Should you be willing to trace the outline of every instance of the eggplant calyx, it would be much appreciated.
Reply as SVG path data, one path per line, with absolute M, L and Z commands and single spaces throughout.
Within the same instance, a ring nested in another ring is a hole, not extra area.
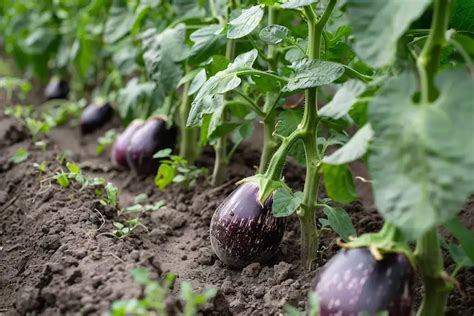
M 339 247 L 347 249 L 358 248 L 368 248 L 375 260 L 379 261 L 383 259 L 384 254 L 397 253 L 402 253 L 407 257 L 414 270 L 416 270 L 416 262 L 414 253 L 410 248 L 407 242 L 401 235 L 398 229 L 392 224 L 386 221 L 381 231 L 374 233 L 365 234 L 346 243 L 339 239 L 338 239 L 337 243 Z
M 236 183 L 239 184 L 250 182 L 255 182 L 259 189 L 257 199 L 262 208 L 269 197 L 273 194 L 273 192 L 280 188 L 282 188 L 291 192 L 291 190 L 283 181 L 279 181 L 273 180 L 261 174 L 258 174 L 253 176 L 245 178 Z

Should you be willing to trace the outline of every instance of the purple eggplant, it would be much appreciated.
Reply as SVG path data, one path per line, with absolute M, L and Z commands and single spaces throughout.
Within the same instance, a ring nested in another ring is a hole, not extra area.
M 407 316 L 412 315 L 413 291 L 415 272 L 408 258 L 401 253 L 384 254 L 383 259 L 378 261 L 373 256 L 368 248 L 355 248 L 351 249 L 343 249 L 327 263 L 320 274 L 316 277 L 313 288 L 320 298 L 320 316 L 338 315 L 342 316 L 359 315 L 365 312 L 370 316 L 375 315 L 379 312 L 385 311 L 392 316 Z
M 272 206 L 273 200 L 272 196 L 267 199 L 263 206 L 259 203 L 257 198 L 259 189 L 256 183 L 252 182 L 245 182 L 240 185 L 224 200 L 216 210 L 211 220 L 210 233 L 211 245 L 213 250 L 219 259 L 227 265 L 234 268 L 242 268 L 253 262 L 265 262 L 275 255 L 282 240 L 285 229 L 286 222 L 285 218 L 277 218 L 272 215 Z
M 103 103 L 93 103 L 87 106 L 81 114 L 80 123 L 81 132 L 84 134 L 91 133 L 100 128 L 106 123 L 111 120 L 113 114 L 113 110 L 109 102 Z
M 177 132 L 175 127 L 167 128 L 166 121 L 159 117 L 152 117 L 145 122 L 143 126 L 136 131 L 131 137 L 127 152 L 127 161 L 129 165 L 136 173 L 143 174 L 155 173 L 159 165 L 159 160 L 153 158 L 153 155 L 157 152 L 163 149 L 169 148 L 173 149 L 176 144 L 176 140 Z
M 111 160 L 113 165 L 120 168 L 128 168 L 129 166 L 127 160 L 127 150 L 130 143 L 131 139 L 135 132 L 143 126 L 144 121 L 138 119 L 131 122 L 123 132 L 119 135 L 114 144 L 111 151 Z
M 47 100 L 58 99 L 67 99 L 69 92 L 69 87 L 68 83 L 64 80 L 63 80 L 56 78 L 52 78 L 47 85 L 45 89 L 44 94 L 47 99 Z

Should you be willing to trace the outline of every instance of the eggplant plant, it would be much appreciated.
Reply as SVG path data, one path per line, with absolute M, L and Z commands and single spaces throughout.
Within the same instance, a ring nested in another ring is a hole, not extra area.
M 310 269 L 318 248 L 318 233 L 315 216 L 316 207 L 327 205 L 316 200 L 319 186 L 319 172 L 331 174 L 336 181 L 326 183 L 326 187 L 332 189 L 335 183 L 349 183 L 349 187 L 340 189 L 333 195 L 344 203 L 354 199 L 353 186 L 349 170 L 345 168 L 335 170 L 323 164 L 322 159 L 325 151 L 335 138 L 317 137 L 324 128 L 329 135 L 334 131 L 330 124 L 331 119 L 337 120 L 348 114 L 347 107 L 351 106 L 364 89 L 362 83 L 350 80 L 340 94 L 348 98 L 343 110 L 336 97 L 323 114 L 319 114 L 317 100 L 317 87 L 329 84 L 339 79 L 356 78 L 362 81 L 371 81 L 370 77 L 362 74 L 348 65 L 337 62 L 321 60 L 321 44 L 324 36 L 329 38 L 330 32 L 324 31 L 337 1 L 329 2 L 322 15 L 318 17 L 311 3 L 291 1 L 280 6 L 271 4 L 268 11 L 269 23 L 260 33 L 260 37 L 270 46 L 281 43 L 288 43 L 287 47 L 268 47 L 269 55 L 261 55 L 258 43 L 253 50 L 238 56 L 227 68 L 209 79 L 203 86 L 196 97 L 189 119 L 190 123 L 199 122 L 203 115 L 215 109 L 207 100 L 218 100 L 220 95 L 231 92 L 237 93 L 246 99 L 250 99 L 236 89 L 241 84 L 241 77 L 248 77 L 266 92 L 266 101 L 263 110 L 254 102 L 253 109 L 263 119 L 265 126 L 264 148 L 259 173 L 255 176 L 242 180 L 241 183 L 253 182 L 258 186 L 258 201 L 262 206 L 273 195 L 273 215 L 277 217 L 287 216 L 296 211 L 301 223 L 302 239 L 302 256 L 305 267 Z M 304 192 L 293 193 L 280 179 L 288 155 L 302 143 L 304 152 L 299 154 L 306 166 L 306 179 Z M 307 24 L 307 40 L 299 40 L 288 36 L 288 28 L 274 23 L 276 9 L 298 10 Z M 276 112 L 280 96 L 298 93 L 305 90 L 305 100 L 304 111 L 284 111 L 279 115 L 280 119 L 275 130 Z M 242 11 L 236 20 L 251 21 L 238 29 L 242 36 L 250 34 L 258 25 L 264 13 L 262 7 L 256 6 Z M 261 70 L 253 65 L 259 57 L 267 61 L 267 71 Z M 232 24 L 233 20 L 229 24 L 229 32 L 234 36 L 237 23 Z M 286 60 L 273 60 L 273 56 L 286 55 Z M 330 48 L 326 46 L 325 57 L 329 57 Z M 306 50 L 301 47 L 302 41 L 306 41 Z M 273 91 L 276 85 L 278 92 Z

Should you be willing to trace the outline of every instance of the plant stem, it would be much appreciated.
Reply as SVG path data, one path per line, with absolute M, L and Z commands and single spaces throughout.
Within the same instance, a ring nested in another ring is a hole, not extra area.
M 225 135 L 219 138 L 214 146 L 215 152 L 216 155 L 211 183 L 211 185 L 216 186 L 220 184 L 224 181 L 225 175 L 224 171 L 228 163 L 227 154 L 227 136 Z M 226 57 L 230 60 L 234 59 L 235 51 L 235 41 L 228 39 L 226 46 Z M 225 121 L 226 115 L 225 108 L 222 115 L 222 121 Z M 223 97 L 226 99 L 226 96 Z
M 431 30 L 427 40 L 417 61 L 418 70 L 420 75 L 422 102 L 428 103 L 435 100 L 438 93 L 434 83 L 435 75 L 439 65 L 441 50 L 446 41 L 445 36 L 449 19 L 450 0 L 434 0 L 434 10 Z
M 418 311 L 417 316 L 436 316 L 444 315 L 444 310 L 447 302 L 447 298 L 451 288 L 441 276 L 441 273 L 444 269 L 444 265 L 436 229 L 432 229 L 426 233 L 417 241 L 416 256 L 416 260 L 422 274 L 423 282 L 425 291 L 422 303 Z
M 318 170 L 320 157 L 317 148 L 317 128 L 319 120 L 317 98 L 317 88 L 310 88 L 305 91 L 305 109 L 302 124 L 303 144 L 304 144 L 306 160 L 306 175 L 303 196 L 303 201 L 297 214 L 300 221 L 302 250 L 301 254 L 304 267 L 308 270 L 312 270 L 312 265 L 317 255 L 317 251 L 319 243 L 319 232 L 316 225 L 315 215 L 317 208 L 317 201 L 319 178 Z M 308 49 L 307 54 L 310 59 L 320 59 L 321 41 L 324 28 L 335 6 L 337 0 L 330 0 L 326 9 L 321 18 L 317 21 L 314 12 L 310 6 L 304 7 L 308 25 Z
M 436 230 L 435 227 L 422 236 L 417 242 L 416 254 L 416 260 L 421 272 L 425 291 L 422 303 L 417 314 L 419 316 L 434 316 L 443 315 L 447 300 L 451 287 L 442 277 L 442 273 L 444 269 L 444 265 Z M 441 50 L 445 43 L 445 35 L 449 18 L 450 0 L 434 0 L 434 6 L 433 21 L 428 39 L 417 61 L 418 70 L 420 75 L 421 91 L 421 101 L 426 105 L 435 100 L 438 96 L 438 92 L 434 84 L 436 71 L 437 71 L 439 64 Z
M 182 94 L 182 99 L 180 107 L 179 119 L 180 119 L 181 134 L 179 155 L 190 163 L 193 163 L 196 153 L 195 147 L 196 145 L 196 129 L 192 127 L 188 127 L 186 124 L 190 109 L 191 109 L 191 99 L 188 95 L 189 88 L 190 86 L 190 82 L 185 82 Z M 186 65 L 187 72 L 189 67 Z
M 277 149 L 280 143 L 278 139 L 273 134 L 276 123 L 276 114 L 274 105 L 275 101 L 275 94 L 270 91 L 266 93 L 265 102 L 263 109 L 265 115 L 263 119 L 263 146 L 261 158 L 259 166 L 259 173 L 264 173 L 266 170 L 271 158 Z M 275 71 L 277 62 L 275 55 L 275 47 L 272 45 L 268 45 L 266 58 L 268 62 L 269 68 L 271 71 Z M 275 10 L 273 6 L 268 6 L 268 26 L 275 24 Z

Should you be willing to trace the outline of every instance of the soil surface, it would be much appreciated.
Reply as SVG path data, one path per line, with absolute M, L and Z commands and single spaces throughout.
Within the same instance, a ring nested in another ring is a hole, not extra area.
M 209 225 L 213 212 L 219 204 L 234 188 L 234 183 L 243 177 L 253 175 L 260 154 L 249 146 L 243 146 L 235 155 L 228 169 L 226 184 L 213 188 L 204 179 L 190 190 L 175 186 L 161 192 L 153 185 L 153 177 L 139 177 L 127 171 L 113 170 L 106 153 L 99 158 L 95 152 L 96 138 L 117 123 L 112 123 L 92 135 L 80 136 L 78 129 L 70 126 L 55 129 L 50 132 L 44 158 L 48 163 L 49 174 L 40 176 L 32 164 L 43 160 L 42 151 L 35 147 L 21 122 L 1 115 L 0 116 L 0 315 L 101 315 L 107 311 L 113 301 L 141 297 L 143 289 L 133 281 L 129 272 L 134 267 L 146 267 L 156 279 L 168 271 L 178 274 L 177 287 L 182 280 L 190 281 L 196 291 L 211 287 L 219 289 L 217 296 L 200 310 L 203 315 L 282 315 L 281 305 L 289 303 L 301 310 L 305 309 L 308 290 L 316 271 L 306 273 L 301 268 L 299 257 L 299 229 L 297 220 L 293 217 L 289 220 L 286 232 L 278 253 L 272 261 L 263 265 L 254 263 L 241 270 L 232 270 L 223 265 L 211 251 L 209 238 Z M 113 222 L 122 222 L 128 218 L 110 207 L 101 204 L 93 189 L 82 190 L 75 184 L 65 189 L 48 179 L 52 173 L 65 167 L 56 160 L 57 155 L 66 149 L 70 151 L 69 161 L 77 162 L 87 176 L 103 176 L 121 190 L 120 207 L 132 206 L 135 195 L 147 193 L 150 204 L 164 199 L 167 207 L 141 216 L 141 220 L 147 229 L 139 228 L 130 236 L 120 240 L 110 236 Z M 381 227 L 382 221 L 371 203 L 372 199 L 365 183 L 358 181 L 358 188 L 364 195 L 362 201 L 344 207 L 352 217 L 358 233 L 373 232 Z M 459 276 L 461 290 L 454 291 L 449 300 L 448 315 L 474 315 L 474 271 L 464 271 Z M 333 232 L 324 230 L 321 239 L 321 254 L 317 262 L 319 268 L 338 250 Z M 289 163 L 285 172 L 286 182 L 296 189 L 301 189 L 304 181 L 304 168 Z M 18 148 L 28 149 L 30 153 L 28 160 L 16 165 L 10 159 Z M 168 302 L 171 315 L 180 314 L 179 294 L 176 288 Z M 474 204 L 471 200 L 462 215 L 469 228 L 473 230 L 472 211 Z M 196 164 L 212 169 L 213 155 L 209 149 Z M 355 170 L 363 174 L 361 166 L 354 166 Z M 447 259 L 448 271 L 453 264 Z

